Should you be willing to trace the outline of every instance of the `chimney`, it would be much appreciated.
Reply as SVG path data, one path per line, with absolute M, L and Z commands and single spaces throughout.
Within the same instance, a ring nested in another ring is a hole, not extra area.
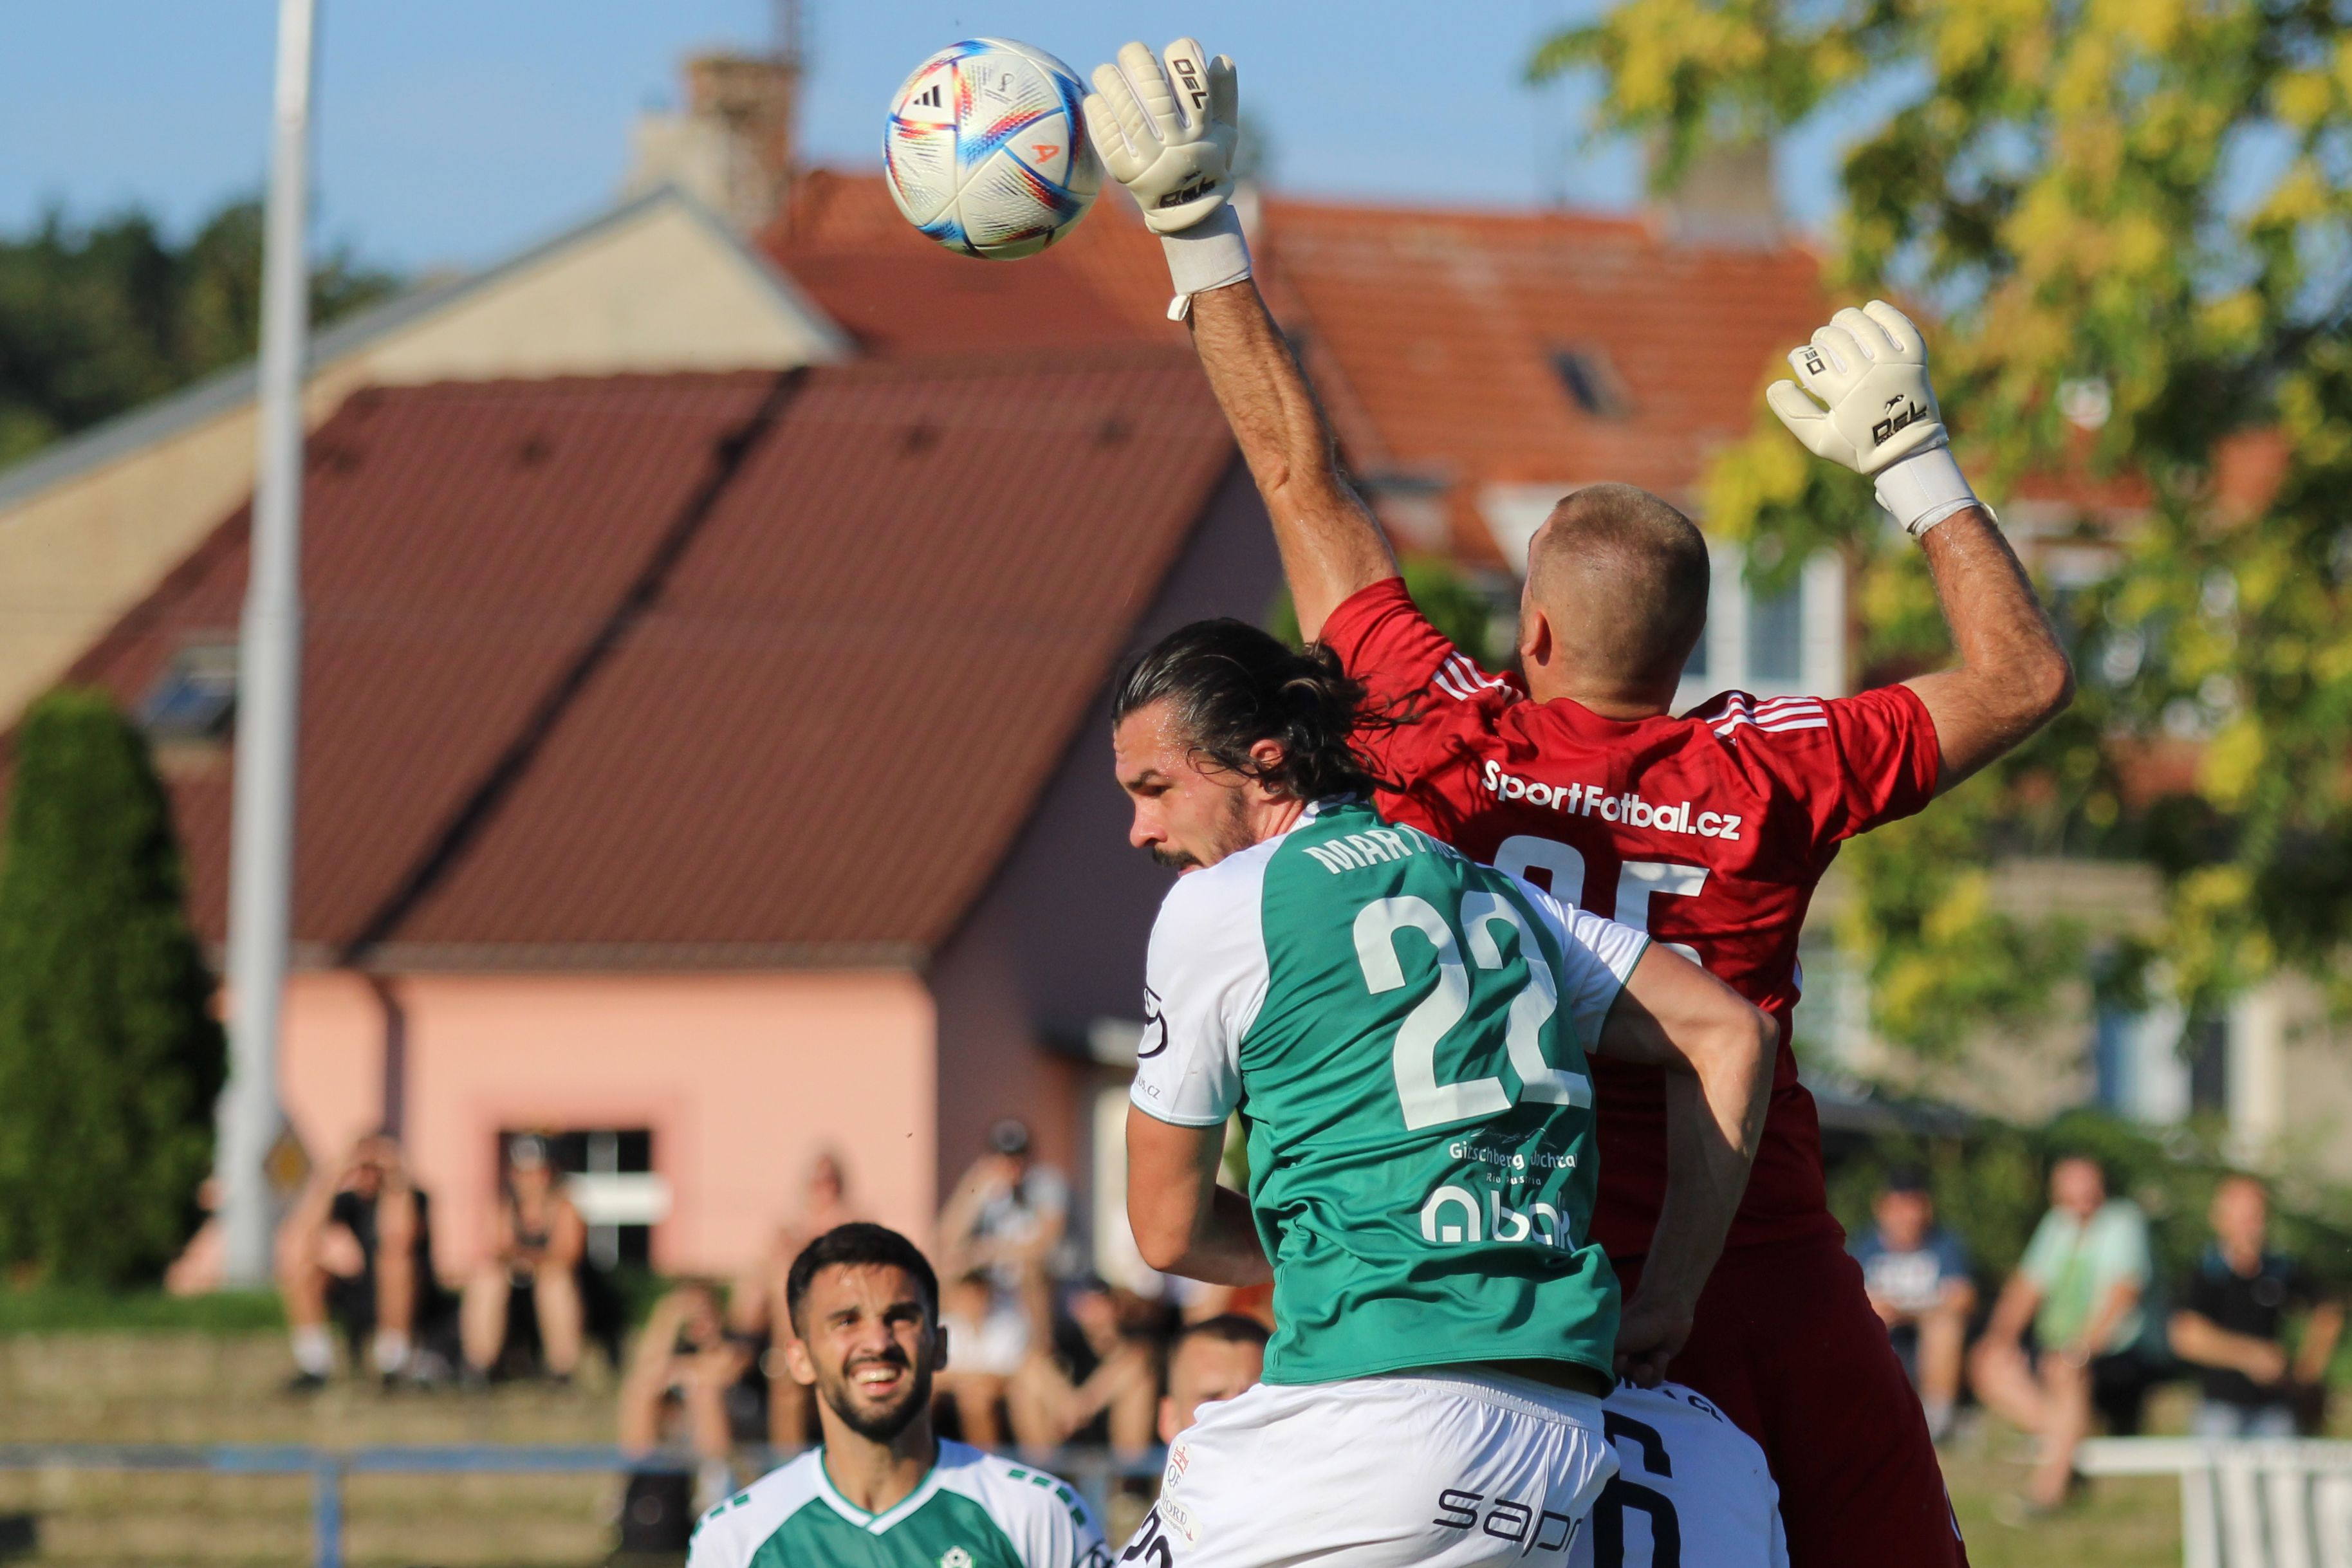
M 1783 237 L 1771 143 L 1764 139 L 1706 144 L 1694 152 L 1678 181 L 1669 188 L 1660 184 L 1664 153 L 1662 141 L 1652 141 L 1649 158 L 1653 208 L 1671 239 L 1685 244 L 1764 249 L 1779 246 Z
M 793 166 L 793 123 L 800 70 L 794 57 L 713 52 L 691 56 L 684 62 L 685 108 L 679 112 L 641 114 L 633 134 L 633 160 L 623 194 L 635 195 L 666 183 L 680 187 L 717 213 L 740 232 L 749 235 L 766 226 L 782 206 Z

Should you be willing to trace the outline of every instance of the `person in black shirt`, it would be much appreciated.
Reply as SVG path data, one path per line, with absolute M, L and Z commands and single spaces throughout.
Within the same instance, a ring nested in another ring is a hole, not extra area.
M 2289 1437 L 2295 1435 L 2298 1396 L 2319 1383 L 2342 1326 L 2342 1306 L 2322 1297 L 2299 1262 L 2267 1248 L 2268 1201 L 2263 1187 L 2251 1176 L 2233 1176 L 2221 1182 L 2209 1211 L 2214 1238 L 2183 1291 L 2183 1305 L 2169 1320 L 2169 1343 L 2176 1355 L 2197 1367 L 2202 1398 L 2193 1428 L 2200 1437 Z M 2298 1352 L 2290 1357 L 2286 1332 L 2289 1314 L 2298 1309 L 2310 1313 Z
M 397 1142 L 376 1133 L 360 1139 L 339 1165 L 320 1168 L 279 1232 L 278 1270 L 298 1370 L 289 1387 L 300 1392 L 321 1387 L 334 1368 L 331 1322 L 342 1326 L 355 1345 L 370 1339 L 374 1369 L 388 1381 L 410 1370 L 418 1317 L 436 1283 L 432 1273 L 429 1197 L 410 1179 Z
M 509 1308 L 518 1293 L 523 1294 L 538 1330 L 541 1360 L 547 1374 L 560 1384 L 568 1383 L 580 1359 L 586 1325 L 583 1263 L 586 1237 L 585 1223 L 566 1191 L 545 1138 L 526 1133 L 507 1142 L 493 1250 L 466 1284 L 460 1309 L 465 1375 L 469 1385 L 483 1385 L 502 1361 L 508 1339 Z

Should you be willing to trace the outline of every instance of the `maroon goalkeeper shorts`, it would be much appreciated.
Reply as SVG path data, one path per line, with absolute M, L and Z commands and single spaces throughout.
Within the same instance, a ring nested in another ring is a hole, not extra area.
M 1965 1568 L 1968 1561 L 1922 1410 L 1881 1322 L 1868 1303 L 1860 1270 L 1832 1234 L 1726 1251 L 1702 1295 L 1691 1340 L 1671 1366 L 1671 1376 L 1704 1394 L 1763 1447 L 1779 1489 L 1792 1568 Z M 1640 1275 L 1636 1261 L 1618 1270 L 1629 1296 Z

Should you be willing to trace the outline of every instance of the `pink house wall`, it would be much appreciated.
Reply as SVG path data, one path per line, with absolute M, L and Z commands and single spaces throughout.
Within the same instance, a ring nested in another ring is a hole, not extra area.
M 407 1019 L 406 1148 L 435 1204 L 436 1264 L 446 1278 L 462 1277 L 484 1254 L 493 1213 L 497 1130 L 519 1126 L 652 1128 L 655 1167 L 671 1186 L 671 1218 L 654 1230 L 654 1262 L 662 1271 L 732 1273 L 754 1260 L 797 1204 L 803 1171 L 820 1146 L 843 1155 L 860 1208 L 928 1243 L 937 1181 L 935 1015 L 929 990 L 908 973 L 877 972 L 733 975 L 422 975 L 390 981 Z M 331 1160 L 381 1117 L 383 1013 L 364 983 L 347 974 L 299 975 L 289 987 L 280 1076 L 288 1112 L 315 1160 Z

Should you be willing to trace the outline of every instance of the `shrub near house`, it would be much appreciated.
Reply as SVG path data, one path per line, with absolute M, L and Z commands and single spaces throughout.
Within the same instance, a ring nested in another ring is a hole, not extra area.
M 224 1033 L 209 1009 L 213 981 L 184 913 L 183 862 L 163 792 L 142 737 L 100 693 L 63 688 L 34 705 L 15 737 L 6 832 L 0 865 L 0 1269 L 68 1283 L 116 1286 L 154 1279 L 194 1228 L 197 1188 L 212 1161 L 212 1107 L 226 1069 Z

